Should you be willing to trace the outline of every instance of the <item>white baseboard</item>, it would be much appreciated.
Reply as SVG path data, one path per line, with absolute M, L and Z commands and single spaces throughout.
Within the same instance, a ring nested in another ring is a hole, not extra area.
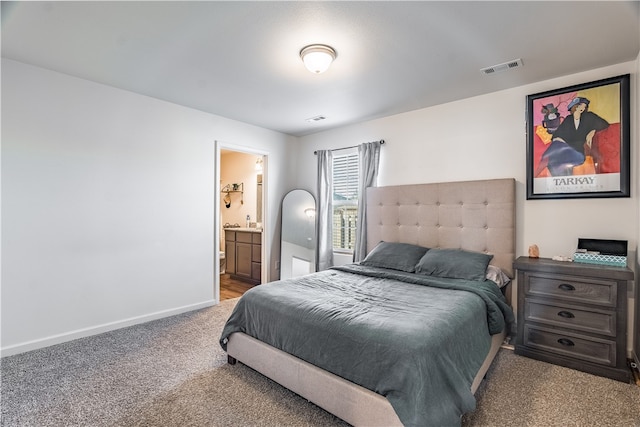
M 95 326 L 76 330 L 65 333 L 54 335 L 44 338 L 4 347 L 0 349 L 0 356 L 5 357 L 54 345 L 126 327 L 179 314 L 212 306 L 218 304 L 218 301 L 211 299 L 203 302 L 161 311 Z

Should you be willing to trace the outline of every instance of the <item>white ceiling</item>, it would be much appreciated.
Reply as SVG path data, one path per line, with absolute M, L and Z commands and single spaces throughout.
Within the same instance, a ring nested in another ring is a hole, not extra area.
M 393 2 L 188 2 L 10 2 L 2 1 L 2 56 L 152 97 L 297 136 L 408 111 L 636 59 L 640 48 L 640 2 L 453 1 Z M 305 69 L 298 55 L 301 48 L 314 42 L 332 45 L 339 55 L 328 72 L 316 76 Z M 479 69 L 520 58 L 525 66 L 486 76 Z M 327 120 L 311 124 L 305 120 L 320 114 Z

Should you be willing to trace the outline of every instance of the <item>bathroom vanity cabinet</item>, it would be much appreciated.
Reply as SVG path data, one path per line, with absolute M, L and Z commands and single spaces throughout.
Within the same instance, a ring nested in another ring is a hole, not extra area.
M 225 229 L 226 272 L 234 279 L 243 281 L 254 284 L 261 284 L 261 245 L 262 235 L 261 230 L 255 229 Z

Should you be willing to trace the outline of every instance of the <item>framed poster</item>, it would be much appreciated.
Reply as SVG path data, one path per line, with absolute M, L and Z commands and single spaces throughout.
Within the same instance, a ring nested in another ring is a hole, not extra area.
M 629 74 L 527 96 L 527 199 L 630 197 L 630 125 Z

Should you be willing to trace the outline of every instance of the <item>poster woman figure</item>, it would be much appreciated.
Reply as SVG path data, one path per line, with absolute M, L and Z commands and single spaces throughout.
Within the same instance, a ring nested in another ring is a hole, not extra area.
M 590 101 L 583 97 L 576 97 L 568 104 L 567 108 L 570 113 L 553 133 L 551 144 L 543 154 L 537 171 L 536 176 L 546 167 L 552 176 L 564 176 L 573 174 L 573 167 L 582 165 L 591 153 L 593 138 L 596 132 L 608 128 L 610 124 L 595 113 L 588 111 Z

